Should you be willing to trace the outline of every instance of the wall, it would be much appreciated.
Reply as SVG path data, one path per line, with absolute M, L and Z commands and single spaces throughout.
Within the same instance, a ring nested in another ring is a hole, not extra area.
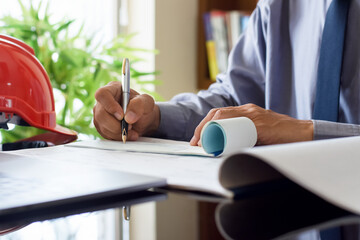
M 198 208 L 198 204 L 195 199 L 191 199 L 190 195 L 169 193 L 167 201 L 161 201 L 156 203 L 156 239 L 159 240 L 184 240 L 182 239 L 191 240 L 195 240 L 199 239 L 198 222 L 199 224 Z
M 197 11 L 197 1 L 193 0 L 127 0 L 129 11 L 129 25 L 126 30 L 131 33 L 136 32 L 139 34 L 131 41 L 134 46 L 152 49 L 157 49 L 161 52 L 155 56 L 155 59 L 147 58 L 149 63 L 139 67 L 150 71 L 156 69 L 162 73 L 157 78 L 163 81 L 163 85 L 155 87 L 156 92 L 168 100 L 174 95 L 181 92 L 196 92 L 196 53 L 197 27 L 196 23 Z M 156 207 L 152 204 L 141 205 L 132 207 L 132 218 L 130 226 L 130 239 L 160 239 L 179 239 L 198 239 L 198 232 L 196 227 L 197 217 L 197 205 L 195 201 L 183 201 L 182 197 L 171 196 L 167 201 L 156 203 Z M 156 230 L 154 227 L 156 223 Z
M 155 0 L 155 48 L 161 52 L 155 58 L 155 69 L 161 71 L 159 79 L 163 81 L 162 85 L 156 87 L 156 91 L 162 95 L 167 100 L 177 93 L 184 92 L 196 92 L 196 58 L 197 20 L 197 1 L 191 0 Z
M 155 0 L 155 46 L 160 52 L 155 58 L 155 69 L 161 72 L 159 79 L 163 81 L 163 85 L 155 87 L 156 91 L 167 100 L 178 93 L 185 92 L 197 92 L 196 85 L 196 69 L 197 17 L 197 7 L 198 1 L 192 0 Z M 168 201 L 156 203 L 157 239 L 198 239 L 198 233 L 196 228 L 197 216 L 197 206 L 196 202 L 184 201 L 179 197 L 169 197 Z

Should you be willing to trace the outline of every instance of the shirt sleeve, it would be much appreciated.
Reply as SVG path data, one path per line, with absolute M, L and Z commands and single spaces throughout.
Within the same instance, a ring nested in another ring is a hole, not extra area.
M 254 103 L 264 108 L 265 102 L 265 97 L 264 93 L 265 83 L 264 79 L 265 73 L 266 41 L 267 19 L 266 15 L 267 11 L 260 0 L 250 19 L 248 26 L 245 32 L 239 39 L 229 56 L 228 68 L 226 73 L 222 73 L 217 76 L 217 81 L 206 90 L 201 91 L 197 94 L 187 93 L 180 94 L 176 96 L 168 102 L 158 103 L 160 111 L 160 126 L 153 136 L 164 138 L 189 141 L 193 135 L 195 128 L 211 109 L 215 108 L 231 106 L 236 106 L 248 103 Z
M 318 140 L 325 139 L 343 137 L 355 136 L 359 136 L 360 134 L 360 125 L 351 124 L 334 122 L 319 120 L 313 120 L 314 126 L 314 140 Z

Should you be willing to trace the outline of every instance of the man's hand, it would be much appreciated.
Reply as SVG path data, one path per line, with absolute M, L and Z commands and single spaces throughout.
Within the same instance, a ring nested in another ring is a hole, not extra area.
M 105 138 L 113 140 L 122 140 L 121 131 L 121 124 L 120 122 L 124 116 L 123 110 L 120 104 L 122 97 L 122 90 L 120 82 L 110 82 L 109 84 L 97 90 L 95 97 L 97 102 L 93 109 L 94 117 L 94 124 L 99 133 Z M 125 119 L 129 125 L 128 136 L 128 140 L 137 140 L 139 136 L 145 135 L 150 133 L 158 128 L 160 121 L 160 112 L 152 97 L 146 94 L 141 95 L 135 91 L 131 89 L 130 94 L 130 99 L 125 116 Z
M 246 117 L 252 120 L 256 126 L 258 137 L 258 145 L 263 145 L 285 143 L 303 141 L 309 141 L 313 139 L 313 124 L 311 120 L 300 120 L 292 118 L 286 115 L 276 113 L 270 110 L 264 109 L 253 104 L 247 104 L 242 106 L 232 107 L 216 108 L 211 110 L 207 115 L 200 123 L 195 130 L 194 135 L 190 143 L 192 145 L 200 145 L 200 134 L 203 127 L 206 123 L 212 120 L 239 117 Z

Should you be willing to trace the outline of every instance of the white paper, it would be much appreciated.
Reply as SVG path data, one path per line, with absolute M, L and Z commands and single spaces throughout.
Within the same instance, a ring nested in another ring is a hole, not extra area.
M 154 153 L 174 155 L 183 155 L 206 156 L 214 156 L 206 153 L 201 147 L 192 146 L 187 142 L 168 140 L 152 138 L 142 137 L 137 141 L 127 141 L 124 145 L 124 143 L 120 141 L 100 140 L 92 140 L 82 141 L 71 143 L 66 145 L 66 147 L 73 147 L 90 148 L 107 150 L 111 150 L 133 152 L 150 153 Z
M 252 148 L 230 157 L 214 158 L 215 157 L 184 156 L 133 152 L 59 146 L 46 148 L 15 151 L 11 153 L 37 157 L 51 161 L 69 161 L 82 163 L 88 166 L 101 167 L 141 174 L 166 178 L 170 186 L 183 189 L 203 191 L 229 197 L 234 195 L 223 187 L 233 187 L 260 182 L 279 177 L 278 171 L 291 180 L 333 204 L 360 215 L 360 137 L 350 137 L 346 138 L 279 145 Z M 175 145 L 185 144 L 181 142 L 171 142 Z M 255 167 L 257 162 L 262 163 L 261 167 Z M 154 143 L 164 140 L 153 139 Z M 256 163 L 255 166 L 248 163 Z M 229 164 L 228 168 L 224 167 Z
M 10 152 L 14 154 L 37 157 L 50 161 L 68 161 L 75 162 L 89 166 L 97 167 L 152 176 L 156 176 L 166 178 L 169 186 L 186 190 L 193 190 L 207 192 L 231 198 L 233 193 L 223 188 L 218 181 L 218 170 L 223 159 L 211 157 L 204 157 L 156 154 L 96 149 L 59 146 L 36 149 L 29 149 Z M 152 139 L 156 142 L 158 141 L 162 142 L 165 140 Z M 181 141 L 179 145 L 183 144 Z

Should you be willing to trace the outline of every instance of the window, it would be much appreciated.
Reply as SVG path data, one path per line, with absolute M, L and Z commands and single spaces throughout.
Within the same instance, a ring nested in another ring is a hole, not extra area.
M 115 234 L 124 234 L 124 232 L 119 233 L 115 228 L 117 228 L 115 219 L 122 219 L 119 211 L 111 210 L 82 214 L 54 220 L 34 223 L 16 232 L 1 237 L 1 239 L 7 240 L 14 239 L 63 239 L 102 239 L 106 240 L 119 239 Z M 94 37 L 96 43 L 106 43 L 115 37 L 118 31 L 118 12 L 116 11 L 118 4 L 118 0 L 108 0 L 104 1 L 92 0 L 64 0 L 60 1 L 50 0 L 42 0 L 42 8 L 45 8 L 47 3 L 49 3 L 49 12 L 52 13 L 52 20 L 57 21 L 65 18 L 69 19 L 75 19 L 72 29 L 76 32 L 84 23 L 84 33 Z M 0 18 L 7 15 L 11 15 L 15 17 L 21 17 L 21 9 L 18 1 L 0 0 Z M 38 6 L 41 0 L 32 0 L 33 6 Z M 26 0 L 21 0 L 25 6 L 29 6 L 30 1 Z

